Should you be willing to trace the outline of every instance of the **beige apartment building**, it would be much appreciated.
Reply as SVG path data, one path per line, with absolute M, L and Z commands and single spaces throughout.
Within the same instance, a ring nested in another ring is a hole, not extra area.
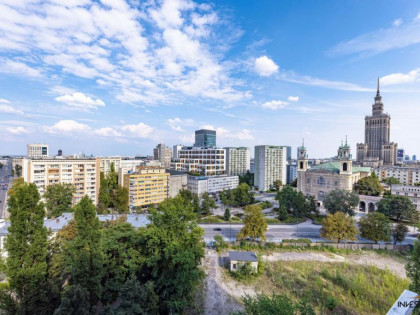
M 247 173 L 250 169 L 250 149 L 246 147 L 225 147 L 226 153 L 226 174 L 231 175 L 243 175 Z
M 402 184 L 409 185 L 413 185 L 416 183 L 420 182 L 420 167 L 390 166 L 385 166 L 377 168 L 374 170 L 380 181 L 382 181 L 387 178 L 393 177 L 399 180 Z
M 118 171 L 121 166 L 121 157 L 98 157 L 97 159 L 99 166 L 99 168 L 100 172 L 104 173 L 105 177 L 110 171 L 112 162 L 114 165 L 115 171 L 118 172 Z
M 392 185 L 391 188 L 391 194 L 393 195 L 397 195 L 404 196 L 408 197 L 415 207 L 416 209 L 420 211 L 420 186 L 408 185 Z
M 129 191 L 129 205 L 131 209 L 137 207 L 141 208 L 150 205 L 157 204 L 168 198 L 169 192 L 169 178 L 170 174 L 166 172 L 164 168 L 150 167 L 137 167 L 135 172 L 133 173 L 124 174 L 123 187 L 126 187 Z
M 97 158 L 79 158 L 75 159 L 65 158 L 54 158 L 32 159 L 23 158 L 22 163 L 22 175 L 26 183 L 35 183 L 41 196 L 43 196 L 47 186 L 60 183 L 66 183 L 74 185 L 76 190 L 73 199 L 73 204 L 78 203 L 86 194 L 92 200 L 95 205 L 97 204 L 100 184 L 100 176 Z

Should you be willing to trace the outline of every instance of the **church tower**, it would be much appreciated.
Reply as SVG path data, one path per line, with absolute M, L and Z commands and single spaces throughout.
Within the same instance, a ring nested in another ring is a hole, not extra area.
M 343 144 L 339 147 L 338 154 L 338 158 L 340 162 L 340 174 L 349 175 L 353 174 L 352 173 L 352 156 L 350 152 L 350 147 L 348 144 L 347 140 L 347 136 L 346 135 L 346 140 L 344 146 Z
M 299 146 L 298 153 L 298 171 L 306 171 L 308 168 L 308 160 L 307 151 L 304 145 L 304 139 L 302 139 L 302 144 L 300 148 Z

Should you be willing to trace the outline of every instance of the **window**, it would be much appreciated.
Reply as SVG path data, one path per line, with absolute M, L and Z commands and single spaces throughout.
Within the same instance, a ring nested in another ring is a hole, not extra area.
M 347 171 L 348 169 L 348 164 L 347 163 L 343 163 L 343 171 Z

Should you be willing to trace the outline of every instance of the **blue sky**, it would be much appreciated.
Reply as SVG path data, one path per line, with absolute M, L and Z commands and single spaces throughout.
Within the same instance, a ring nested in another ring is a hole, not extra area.
M 162 1 L 110 0 L 97 1 L 81 0 L 35 0 L 2 0 L 0 7 L 0 154 L 24 154 L 27 142 L 49 142 L 51 153 L 61 148 L 65 154 L 79 152 L 97 155 L 122 155 L 151 154 L 156 143 L 192 145 L 193 131 L 202 127 L 216 129 L 218 146 L 290 145 L 295 148 L 304 137 L 310 158 L 334 156 L 340 143 L 347 134 L 355 154 L 355 144 L 364 140 L 364 116 L 371 112 L 377 77 L 381 78 L 381 91 L 386 111 L 391 114 L 391 139 L 410 154 L 420 154 L 418 123 L 420 116 L 420 3 L 416 1 L 203 1 L 169 0 Z

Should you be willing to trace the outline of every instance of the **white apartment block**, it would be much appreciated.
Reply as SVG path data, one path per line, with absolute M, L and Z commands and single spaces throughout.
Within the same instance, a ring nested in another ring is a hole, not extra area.
M 132 168 L 134 171 L 137 166 L 142 166 L 146 163 L 145 162 L 144 160 L 136 159 L 130 159 L 124 158 L 126 159 L 121 159 L 120 166 L 122 168 Z
M 172 158 L 174 159 L 178 159 L 179 157 L 179 152 L 184 146 L 179 144 L 178 145 L 174 145 L 173 147 Z
M 168 147 L 167 147 L 162 143 L 156 146 L 153 151 L 154 155 L 154 160 L 159 160 L 163 165 L 163 167 L 169 168 L 171 163 L 172 154 L 172 150 Z
M 254 185 L 261 191 L 265 191 L 269 190 L 273 187 L 275 180 L 280 180 L 284 183 L 286 183 L 287 177 L 287 165 L 286 161 L 287 153 L 287 147 L 279 146 L 262 145 L 258 146 L 255 146 L 255 170 Z
M 384 166 L 374 170 L 380 181 L 384 180 L 384 179 L 392 177 L 396 178 L 403 184 L 408 185 L 412 185 L 420 181 L 420 167 L 412 167 L 390 166 Z
M 229 190 L 237 188 L 239 184 L 239 176 L 219 175 L 221 176 L 188 176 L 187 189 L 196 194 L 200 196 L 205 192 L 210 193 L 217 193 L 223 190 Z
M 250 149 L 246 147 L 225 147 L 226 153 L 226 174 L 231 175 L 243 175 L 247 173 L 250 169 Z
M 408 197 L 413 204 L 416 208 L 416 209 L 420 211 L 420 186 L 408 185 L 392 185 L 391 188 L 391 194 L 393 195 L 397 195 L 404 196 Z
M 205 148 L 187 147 L 183 147 L 183 149 L 179 151 L 179 158 L 171 164 L 172 168 L 178 170 L 189 172 L 194 172 L 202 174 L 206 176 L 213 175 L 220 175 L 225 174 L 225 149 L 217 148 Z
M 39 158 L 48 157 L 49 155 L 49 146 L 46 144 L 28 144 L 27 147 L 27 157 L 30 158 Z
M 53 158 L 33 159 L 28 159 L 24 158 L 22 162 L 22 175 L 26 183 L 35 183 L 41 196 L 43 196 L 47 186 L 60 183 L 74 184 L 76 190 L 73 196 L 73 204 L 77 203 L 86 195 L 97 205 L 100 182 L 100 178 L 99 165 L 97 159 L 82 158 L 80 159 L 57 159 Z
M 115 172 L 119 172 L 118 171 L 121 166 L 121 157 L 101 157 L 97 158 L 99 164 L 100 172 L 104 173 L 105 176 L 109 175 L 108 174 L 111 170 L 111 165 L 113 162 Z

